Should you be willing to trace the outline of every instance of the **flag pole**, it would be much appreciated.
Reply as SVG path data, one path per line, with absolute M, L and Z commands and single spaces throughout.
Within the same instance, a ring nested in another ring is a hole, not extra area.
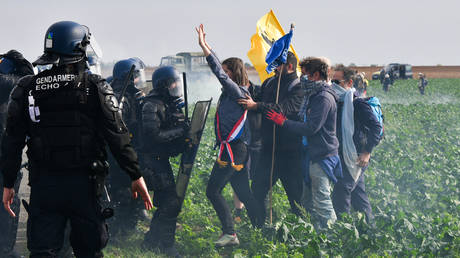
M 272 146 L 272 148 L 271 167 L 270 174 L 270 178 L 269 199 L 269 210 L 270 226 L 272 226 L 273 218 L 272 200 L 273 182 L 274 167 L 275 161 L 275 157 L 276 137 L 276 126 L 277 125 L 273 124 Z M 282 73 L 284 69 L 284 64 L 282 64 L 280 68 L 279 76 L 278 78 L 276 95 L 275 104 L 278 104 L 279 100 L 279 96 L 280 84 Z M 294 23 L 291 23 L 291 27 L 290 30 L 292 31 L 294 28 Z
M 277 125 L 273 124 L 272 146 L 271 167 L 270 174 L 270 178 L 269 199 L 269 206 L 270 212 L 269 216 L 270 220 L 270 227 L 272 224 L 273 219 L 272 204 L 272 200 L 273 180 L 274 169 L 275 157 L 276 137 L 276 126 Z M 279 96 L 280 83 L 282 74 L 284 68 L 284 64 L 282 64 L 280 70 L 278 78 L 276 96 L 275 103 L 278 104 Z

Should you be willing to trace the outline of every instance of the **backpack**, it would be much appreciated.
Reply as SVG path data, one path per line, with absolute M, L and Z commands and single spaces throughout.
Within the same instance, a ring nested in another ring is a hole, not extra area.
M 374 115 L 380 124 L 382 128 L 380 133 L 381 139 L 384 137 L 384 117 L 381 105 L 379 100 L 377 97 L 373 96 L 374 97 L 369 97 L 364 99 L 366 103 L 370 106 L 372 110 Z

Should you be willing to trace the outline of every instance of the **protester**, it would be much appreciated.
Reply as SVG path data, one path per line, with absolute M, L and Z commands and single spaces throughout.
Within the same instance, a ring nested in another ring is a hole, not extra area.
M 256 225 L 258 205 L 251 192 L 249 187 L 248 172 L 246 164 L 248 160 L 248 128 L 246 124 L 247 112 L 237 104 L 237 100 L 246 97 L 249 93 L 248 88 L 249 82 L 243 61 L 241 59 L 233 57 L 227 59 L 221 64 L 217 57 L 206 42 L 204 28 L 202 24 L 196 29 L 198 34 L 199 44 L 203 51 L 207 61 L 211 69 L 223 87 L 216 113 L 216 121 L 215 119 L 217 141 L 220 145 L 219 154 L 210 176 L 206 191 L 206 195 L 211 202 L 222 224 L 223 233 L 215 243 L 217 247 L 220 247 L 239 244 L 230 210 L 225 200 L 222 195 L 222 191 L 226 184 L 230 181 L 233 189 L 239 198 L 244 204 L 252 223 Z
M 392 83 L 391 84 L 391 79 L 389 74 L 385 74 L 383 82 L 383 88 L 384 92 L 388 92 L 389 89 Z
M 354 76 L 355 77 L 353 81 L 353 88 L 357 89 L 356 90 L 356 95 L 362 97 L 360 96 L 365 96 L 366 94 L 368 82 L 365 78 L 365 73 L 363 72 L 356 72 Z
M 306 91 L 306 95 L 300 115 L 305 120 L 301 122 L 291 120 L 283 114 L 272 110 L 268 113 L 267 118 L 273 121 L 287 132 L 292 134 L 306 136 L 302 141 L 306 148 L 306 152 L 302 159 L 306 164 L 304 200 L 304 206 L 312 213 L 315 227 L 318 229 L 326 228 L 328 224 L 336 220 L 336 215 L 333 208 L 330 194 L 331 190 L 331 182 L 336 183 L 338 178 L 342 177 L 341 167 L 338 152 L 338 141 L 336 135 L 336 123 L 337 109 L 336 104 L 337 96 L 327 82 L 328 74 L 328 64 L 321 58 L 310 57 L 303 60 L 300 64 L 303 76 L 302 81 Z
M 260 97 L 254 101 L 251 97 L 238 101 L 246 109 L 260 113 L 265 114 L 270 110 L 275 110 L 294 120 L 298 119 L 298 113 L 305 93 L 301 87 L 300 82 L 296 73 L 297 59 L 293 53 L 289 52 L 287 56 L 287 63 L 277 68 L 276 76 L 263 81 Z M 292 211 L 297 215 L 301 214 L 299 207 L 301 204 L 302 188 L 301 161 L 301 136 L 293 134 L 283 128 L 277 128 L 275 136 L 275 144 L 274 166 L 272 184 L 273 185 L 280 179 L 288 197 Z M 265 207 L 265 199 L 270 189 L 270 182 L 272 158 L 273 134 L 273 124 L 267 119 L 263 117 L 261 126 L 262 142 L 262 147 L 258 163 L 256 172 L 253 179 L 252 188 L 254 195 L 261 207 Z M 264 224 L 266 216 L 266 208 L 261 211 L 258 221 L 260 228 Z M 276 105 L 277 86 L 280 79 L 279 97 L 279 101 Z
M 418 88 L 420 92 L 421 95 L 424 95 L 426 86 L 427 86 L 428 82 L 428 80 L 427 80 L 425 75 L 423 73 L 419 73 L 419 81 Z
M 339 154 L 343 171 L 343 178 L 340 178 L 334 187 L 332 198 L 335 211 L 339 216 L 344 212 L 349 213 L 352 205 L 355 210 L 365 213 L 368 221 L 372 223 L 373 219 L 372 209 L 365 189 L 364 176 L 364 172 L 368 165 L 371 151 L 380 142 L 380 134 L 382 127 L 376 118 L 371 107 L 367 104 L 366 99 L 358 98 L 356 92 L 353 88 L 353 80 L 354 72 L 349 68 L 342 65 L 336 65 L 333 77 L 333 88 L 339 98 L 338 105 L 337 128 L 337 134 L 339 141 Z

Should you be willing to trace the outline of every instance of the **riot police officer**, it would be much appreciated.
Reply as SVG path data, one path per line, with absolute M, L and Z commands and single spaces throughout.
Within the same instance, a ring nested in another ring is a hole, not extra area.
M 2 145 L 3 201 L 5 208 L 14 218 L 15 214 L 11 209 L 11 204 L 15 194 L 13 187 L 21 161 L 22 150 L 27 143 L 31 191 L 28 222 L 28 247 L 32 257 L 55 257 L 56 253 L 62 246 L 66 222 L 70 220 L 71 228 L 70 239 L 76 257 L 102 257 L 102 251 L 108 240 L 105 218 L 111 215 L 102 211 L 99 201 L 103 191 L 103 179 L 106 173 L 106 155 L 105 148 L 106 142 L 120 165 L 128 174 L 132 182 L 133 198 L 140 194 L 148 210 L 152 205 L 146 186 L 140 172 L 136 154 L 131 146 L 128 131 L 122 122 L 118 109 L 118 103 L 111 88 L 101 77 L 89 73 L 87 67 L 87 51 L 90 49 L 97 53 L 98 49 L 88 27 L 69 21 L 62 21 L 51 25 L 45 34 L 44 53 L 34 64 L 39 65 L 53 64 L 52 68 L 36 75 L 23 77 L 13 89 L 8 107 L 7 125 Z
M 140 112 L 140 102 L 143 96 L 142 90 L 145 86 L 146 81 L 144 69 L 146 65 L 138 58 L 130 58 L 118 61 L 114 66 L 113 71 L 113 80 L 111 85 L 118 100 L 122 100 L 122 105 L 120 105 L 123 120 L 129 130 L 131 139 L 131 143 L 136 150 L 138 150 L 140 138 L 139 135 L 138 123 Z M 126 197 L 130 195 L 129 190 L 129 186 L 126 175 L 121 172 L 121 168 L 115 164 L 115 159 L 109 154 L 110 172 L 110 191 L 115 210 L 114 216 L 110 223 L 111 229 L 111 236 L 118 236 L 120 241 L 124 235 L 135 228 L 138 220 L 146 217 L 145 211 L 141 202 Z M 129 73 L 134 64 L 134 69 L 131 77 Z
M 9 50 L 6 54 L 0 55 L 0 140 L 5 128 L 7 103 L 10 94 L 13 88 L 21 77 L 34 74 L 32 65 L 24 58 L 22 54 L 15 50 Z M 16 238 L 19 216 L 12 218 L 10 217 L 5 209 L 0 209 L 0 236 L 0 257 L 19 257 L 19 255 L 13 250 Z M 20 207 L 19 197 L 15 196 L 11 207 L 14 212 L 19 215 Z M 14 183 L 14 189 L 18 193 L 22 175 L 20 171 L 16 180 Z M 0 185 L 3 185 L 3 178 L 0 176 Z
M 148 249 L 154 249 L 158 247 L 161 252 L 171 256 L 180 256 L 174 246 L 176 225 L 177 217 L 180 211 L 180 205 L 176 190 L 176 186 L 172 169 L 168 158 L 176 156 L 184 151 L 185 147 L 186 135 L 188 131 L 188 124 L 181 109 L 184 105 L 182 97 L 182 88 L 180 76 L 174 68 L 169 66 L 165 66 L 157 69 L 152 76 L 152 84 L 153 88 L 145 98 L 142 107 L 142 122 L 143 142 L 141 158 L 144 172 L 154 192 L 154 204 L 157 208 L 152 219 L 149 231 L 146 234 L 143 246 Z

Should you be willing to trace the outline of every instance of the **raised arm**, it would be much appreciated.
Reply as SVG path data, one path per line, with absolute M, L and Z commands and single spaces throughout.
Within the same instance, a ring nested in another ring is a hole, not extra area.
M 204 28 L 202 23 L 200 26 L 196 28 L 198 35 L 199 44 L 202 49 L 211 70 L 215 75 L 223 87 L 224 91 L 231 96 L 236 100 L 237 99 L 246 98 L 246 94 L 249 92 L 246 92 L 238 85 L 225 73 L 219 60 L 207 42 L 206 43 Z

